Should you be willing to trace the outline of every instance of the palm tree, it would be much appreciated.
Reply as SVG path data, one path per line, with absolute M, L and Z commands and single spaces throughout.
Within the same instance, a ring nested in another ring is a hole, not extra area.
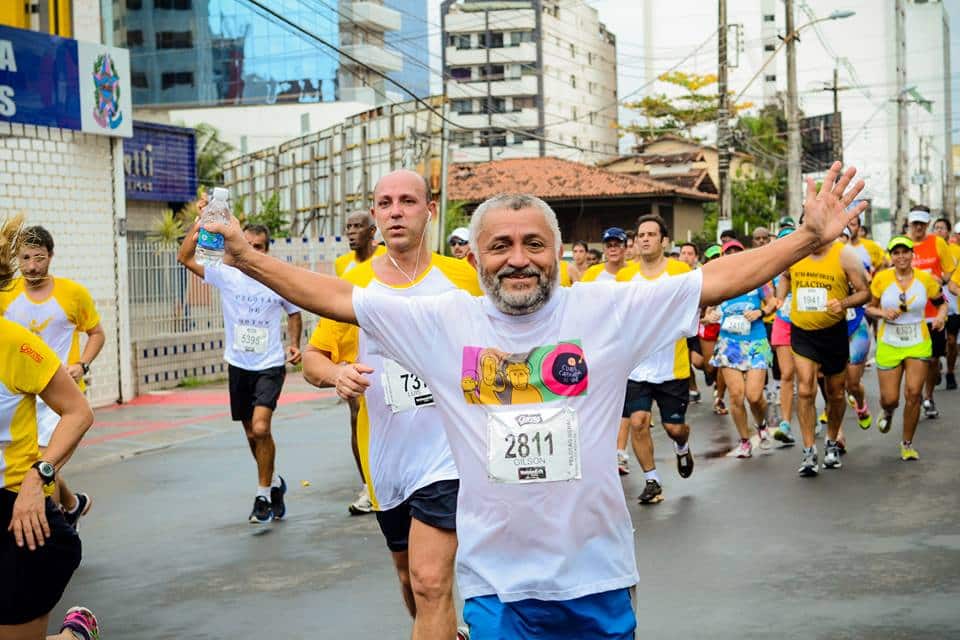
M 223 178 L 223 172 L 222 168 L 228 157 L 235 149 L 231 144 L 221 139 L 219 129 L 207 123 L 199 123 L 194 127 L 196 132 L 196 167 L 198 183 L 203 186 L 209 188 L 222 184 Z
M 148 240 L 162 244 L 176 244 L 183 235 L 184 231 L 183 225 L 181 219 L 169 209 L 164 211 L 154 224 L 151 231 L 148 235 Z

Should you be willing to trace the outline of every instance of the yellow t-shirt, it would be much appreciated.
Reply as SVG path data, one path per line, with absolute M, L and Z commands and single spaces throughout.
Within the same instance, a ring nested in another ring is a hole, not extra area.
M 588 268 L 583 274 L 579 282 L 611 281 L 615 281 L 618 277 L 619 273 L 634 263 L 626 263 L 623 268 L 619 271 L 617 275 L 611 274 L 606 270 L 606 263 L 599 263 Z
M 11 289 L 0 293 L 0 314 L 37 335 L 53 350 L 59 360 L 67 364 L 77 364 L 80 359 L 80 334 L 88 332 L 100 324 L 100 318 L 92 298 L 87 289 L 78 283 L 65 278 L 53 277 L 54 284 L 52 294 L 43 301 L 35 301 L 27 295 L 23 278 L 16 278 Z M 82 379 L 79 384 L 82 391 L 85 387 Z
M 811 255 L 804 258 L 789 268 L 792 299 L 790 314 L 791 324 L 805 330 L 816 330 L 830 327 L 845 319 L 845 312 L 834 313 L 826 310 L 826 302 L 831 299 L 842 300 L 848 295 L 849 286 L 845 271 L 839 255 L 846 246 L 843 242 L 835 242 L 822 257 L 818 257 Z
M 671 380 L 686 379 L 690 377 L 689 355 L 686 338 L 681 338 L 672 346 L 646 356 L 640 364 L 629 374 L 629 379 L 638 382 L 662 383 Z M 644 275 L 639 263 L 631 263 L 617 273 L 616 281 L 621 282 L 628 282 L 634 280 L 641 280 L 653 281 L 665 276 L 670 276 L 688 273 L 692 269 L 685 263 L 669 257 L 664 270 L 658 275 L 652 278 Z
M 36 396 L 44 390 L 60 366 L 57 356 L 40 338 L 21 326 L 4 318 L 0 318 L 0 473 L 3 477 L 3 488 L 17 491 L 26 473 L 39 456 L 38 434 L 36 411 Z
M 561 259 L 559 262 L 559 282 L 561 286 L 565 286 L 567 287 L 572 286 L 572 282 L 569 273 L 568 263 L 564 260 Z
M 861 238 L 860 243 L 864 245 L 870 257 L 871 263 L 874 270 L 880 269 L 883 265 L 885 261 L 885 251 L 879 244 L 868 238 Z
M 437 481 L 455 479 L 457 475 L 439 411 L 433 406 L 432 395 L 415 372 L 404 371 L 396 362 L 385 359 L 374 349 L 365 332 L 355 325 L 338 322 L 323 318 L 311 336 L 310 346 L 329 353 L 333 362 L 361 362 L 373 368 L 375 372 L 368 376 L 372 384 L 360 399 L 357 420 L 357 436 L 362 470 L 375 510 L 388 510 L 403 502 L 412 491 Z M 475 296 L 481 295 L 477 273 L 467 261 L 433 254 L 429 268 L 412 283 L 401 286 L 387 285 L 376 279 L 372 264 L 368 261 L 347 272 L 343 278 L 359 287 L 374 289 L 379 293 L 401 297 L 434 296 L 460 288 Z M 456 322 L 457 318 L 452 315 L 449 321 Z
M 924 340 L 930 340 L 930 335 L 924 318 L 927 301 L 941 297 L 941 285 L 927 272 L 918 268 L 913 269 L 913 279 L 909 286 L 902 288 L 896 280 L 895 268 L 888 268 L 877 273 L 870 285 L 871 295 L 880 301 L 881 309 L 899 309 L 901 304 L 906 305 L 907 311 L 902 311 L 899 317 L 893 321 L 882 320 L 878 328 L 878 340 L 883 338 L 887 324 L 905 325 L 912 324 L 920 324 L 920 334 Z
M 356 258 L 356 254 L 354 250 L 350 251 L 338 257 L 335 261 L 335 273 L 338 277 L 342 277 L 346 273 L 357 266 Z M 385 245 L 378 245 L 375 249 L 371 257 L 383 255 L 386 251 Z M 367 261 L 369 263 L 369 257 Z

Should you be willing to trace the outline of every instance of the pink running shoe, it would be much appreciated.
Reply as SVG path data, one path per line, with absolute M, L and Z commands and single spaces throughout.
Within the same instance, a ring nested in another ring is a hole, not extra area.
M 752 457 L 752 446 L 750 440 L 742 440 L 736 450 L 736 458 L 748 458 Z
M 99 640 L 100 637 L 98 621 L 94 614 L 86 607 L 71 607 L 66 614 L 61 627 L 61 631 L 68 630 L 78 634 L 86 640 Z

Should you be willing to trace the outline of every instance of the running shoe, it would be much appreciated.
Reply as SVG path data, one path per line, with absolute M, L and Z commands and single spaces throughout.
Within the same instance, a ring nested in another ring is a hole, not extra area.
M 866 404 L 862 408 L 856 410 L 857 420 L 859 425 L 861 429 L 865 430 L 869 429 L 872 424 L 872 417 Z
M 934 419 L 939 417 L 939 412 L 933 399 L 931 398 L 929 399 L 924 399 L 922 405 L 925 415 L 929 419 Z
M 729 413 L 727 409 L 723 400 L 719 398 L 715 398 L 713 412 L 717 415 L 726 415 Z
M 278 476 L 280 481 L 280 487 L 271 487 L 270 496 L 270 502 L 273 515 L 273 519 L 278 520 L 282 519 L 285 515 L 286 510 L 285 507 L 284 497 L 287 490 L 287 485 L 282 476 Z
M 781 421 L 777 429 L 773 433 L 773 437 L 784 446 L 793 446 L 796 442 L 794 437 L 791 432 L 791 424 L 787 421 Z
M 628 457 L 624 454 L 617 452 L 617 461 L 618 471 L 619 475 L 624 476 L 630 474 L 629 467 L 629 461 Z
M 701 400 L 701 395 L 700 391 L 695 389 L 689 392 L 689 403 L 699 403 Z
M 855 409 L 857 408 L 857 402 L 854 396 L 850 393 L 846 393 L 846 397 L 848 405 L 852 408 Z
M 62 508 L 64 518 L 70 526 L 76 530 L 78 529 L 79 521 L 80 517 L 86 515 L 92 506 L 93 502 L 89 495 L 78 491 L 75 495 L 77 502 L 75 507 L 72 511 L 68 511 Z
M 683 478 L 687 478 L 692 475 L 694 468 L 694 459 L 688 444 L 686 453 L 681 454 L 676 452 L 678 474 Z
M 758 434 L 759 438 L 759 448 L 763 450 L 769 450 L 772 446 L 772 439 L 769 432 L 770 430 L 764 425 L 757 427 Z
M 362 515 L 371 513 L 373 509 L 372 503 L 366 486 L 365 486 L 358 495 L 358 497 L 354 502 L 349 505 L 348 510 L 351 515 Z
M 460 626 L 457 631 L 456 640 L 470 640 L 470 634 L 469 627 L 465 626 Z
M 900 444 L 900 453 L 902 461 L 912 461 L 919 460 L 919 455 L 917 451 L 912 444 L 904 444 L 902 441 Z
M 838 469 L 842 467 L 840 448 L 839 448 L 838 443 L 827 441 L 825 444 L 825 453 L 823 465 L 825 469 Z
M 741 441 L 736 449 L 736 457 L 741 459 L 748 458 L 752 457 L 752 446 L 750 440 L 741 440 Z
M 270 523 L 273 518 L 273 514 L 270 502 L 267 498 L 258 495 L 255 499 L 253 509 L 248 519 L 251 524 L 263 524 Z
M 663 501 L 662 488 L 659 482 L 654 479 L 647 479 L 645 485 L 645 486 L 639 497 L 639 502 L 642 504 L 655 504 Z
M 67 611 L 60 630 L 61 633 L 66 630 L 70 631 L 75 635 L 86 640 L 99 640 L 100 636 L 99 629 L 99 625 L 96 617 L 90 610 L 84 607 L 77 606 L 71 608 Z
M 878 429 L 881 433 L 885 434 L 889 432 L 892 426 L 893 414 L 885 411 L 877 423 Z
M 945 385 L 946 390 L 954 390 L 958 389 L 955 374 L 952 372 L 947 372 L 946 375 L 946 387 Z
M 803 477 L 814 477 L 818 475 L 819 471 L 818 457 L 815 449 L 812 448 L 808 450 L 804 450 L 802 457 L 801 464 L 798 470 L 799 475 Z

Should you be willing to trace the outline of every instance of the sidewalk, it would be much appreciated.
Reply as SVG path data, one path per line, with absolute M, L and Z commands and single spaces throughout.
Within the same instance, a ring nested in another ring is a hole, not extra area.
M 241 427 L 230 419 L 229 398 L 226 380 L 192 389 L 181 389 L 153 392 L 140 396 L 126 404 L 103 407 L 95 410 L 95 420 L 67 466 L 70 473 L 91 468 L 192 440 L 234 429 L 239 431 Z M 287 376 L 274 420 L 281 420 L 306 417 L 315 407 L 336 405 L 338 400 L 333 390 L 319 390 L 305 382 L 301 373 L 292 373 Z

